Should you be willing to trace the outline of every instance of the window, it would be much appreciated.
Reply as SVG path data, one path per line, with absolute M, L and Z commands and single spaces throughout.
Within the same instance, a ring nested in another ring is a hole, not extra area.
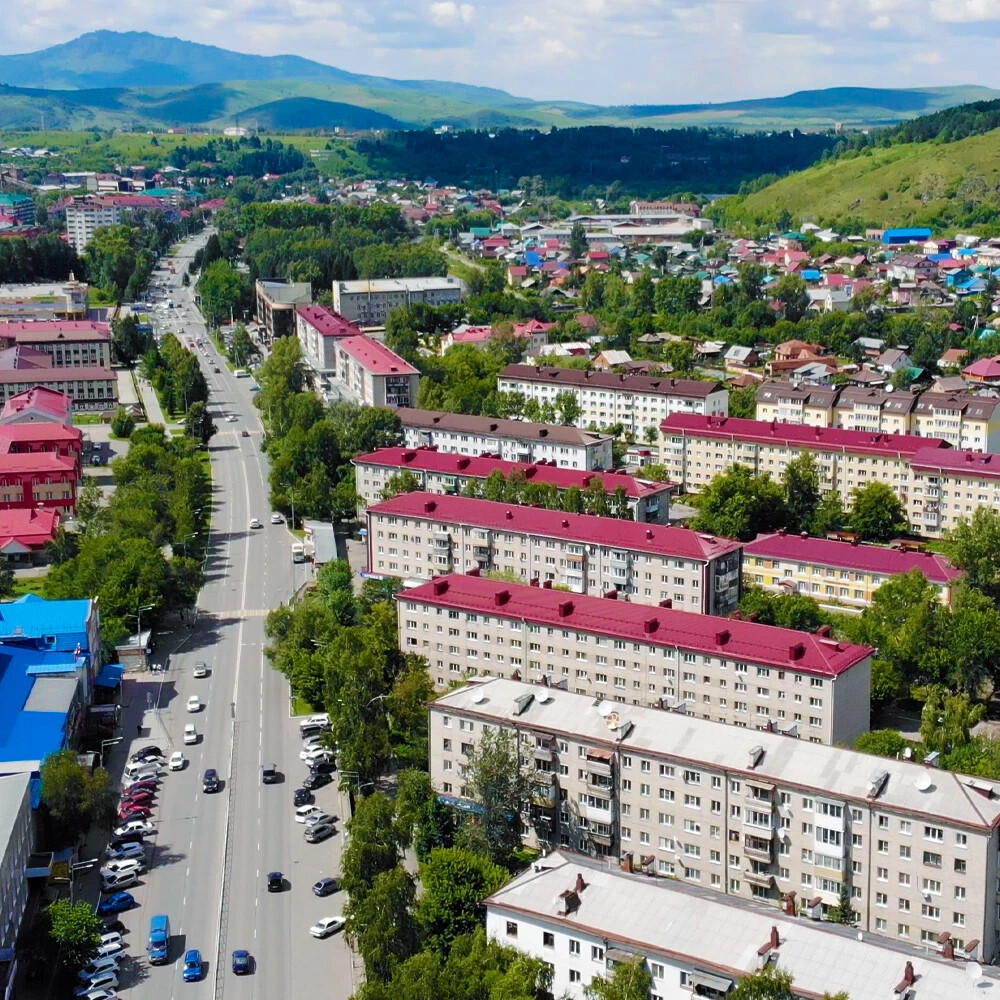
M 554 948 L 555 942 L 554 933 L 545 931 L 547 932 L 543 932 L 543 947 L 550 948 Z
M 664 966 L 660 963 L 650 962 L 650 972 L 653 978 L 660 979 L 664 978 L 665 971 Z
M 579 970 L 571 969 L 568 972 L 569 982 L 574 983 L 579 983 L 581 980 L 581 974 Z
M 604 962 L 604 947 L 594 945 L 591 948 L 591 957 L 593 961 Z
M 506 933 L 508 937 L 517 938 L 518 932 L 518 924 L 513 921 L 507 921 L 506 926 Z
M 580 955 L 580 944 L 579 940 L 573 939 L 569 939 L 569 953 L 572 955 Z

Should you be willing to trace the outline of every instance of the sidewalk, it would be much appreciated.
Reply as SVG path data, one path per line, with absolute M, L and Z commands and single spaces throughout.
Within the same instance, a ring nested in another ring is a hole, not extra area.
M 159 401 L 154 390 L 147 380 L 137 374 L 136 376 L 149 424 L 157 423 L 170 427 L 170 423 L 163 412 Z

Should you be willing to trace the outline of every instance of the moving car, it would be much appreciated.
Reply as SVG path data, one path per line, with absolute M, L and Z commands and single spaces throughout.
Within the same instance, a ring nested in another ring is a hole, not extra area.
M 232 952 L 232 970 L 234 974 L 241 975 L 249 973 L 250 969 L 250 955 L 248 951 L 241 949 Z
M 144 820 L 133 820 L 122 824 L 113 831 L 114 835 L 119 837 L 134 833 L 151 834 L 155 829 L 152 823 Z
M 325 938 L 330 935 L 343 928 L 345 921 L 342 916 L 331 916 L 322 918 L 309 928 L 309 932 L 313 937 L 320 938 Z
M 310 804 L 297 808 L 295 814 L 295 821 L 298 823 L 306 823 L 309 817 L 314 815 L 318 816 L 323 814 L 323 810 L 318 806 Z
M 136 858 L 145 858 L 145 853 L 144 846 L 140 843 L 132 841 L 123 843 L 119 846 L 112 846 L 107 849 L 106 856 L 109 860 L 116 860 Z
M 110 895 L 100 900 L 98 904 L 97 911 L 99 915 L 123 912 L 131 908 L 135 902 L 134 898 L 131 893 L 125 892 L 115 892 Z
M 236 414 L 229 414 L 226 418 L 226 422 L 237 422 L 238 418 Z
M 277 783 L 280 776 L 276 766 L 274 763 L 265 765 L 262 767 L 261 778 L 263 784 Z
M 279 871 L 274 871 L 267 874 L 267 892 L 281 892 L 284 888 L 284 880 L 283 873 Z
M 245 438 L 249 438 L 249 431 L 245 429 L 244 428 L 241 432 L 241 437 Z
M 327 820 L 311 825 L 307 825 L 304 834 L 304 839 L 309 843 L 318 843 L 330 837 L 336 832 L 334 824 Z
M 185 953 L 182 977 L 184 982 L 195 982 L 201 980 L 203 970 L 202 958 L 199 949 L 190 949 Z
M 113 991 L 117 989 L 118 983 L 117 975 L 112 971 L 107 971 L 94 977 L 87 983 L 74 990 L 74 997 L 86 997 L 96 990 L 106 990 Z
M 205 678 L 208 674 L 208 667 L 205 661 L 199 661 L 194 665 L 193 672 L 193 678 Z
M 261 529 L 262 525 L 258 518 L 252 518 L 249 525 L 251 529 Z
M 313 794 L 309 789 L 300 787 L 295 790 L 293 794 L 293 803 L 296 807 L 309 804 L 313 802 L 314 798 Z
M 218 366 L 213 366 L 213 372 L 217 374 L 222 372 Z
M 274 512 L 271 516 L 271 524 L 277 525 L 283 523 L 283 519 L 281 513 Z
M 196 713 L 200 711 L 202 706 L 199 697 L 196 695 L 191 695 L 187 701 L 187 712 L 192 713 Z
M 170 770 L 175 771 L 183 770 L 186 764 L 186 759 L 179 750 L 171 755 L 168 766 Z
M 197 744 L 199 739 L 198 734 L 194 725 L 189 723 L 185 725 L 184 730 L 183 742 L 187 745 Z
M 313 893 L 319 897 L 324 897 L 339 891 L 339 882 L 336 878 L 328 877 L 324 877 L 316 882 L 312 888 Z
M 210 768 L 204 772 L 203 781 L 203 791 L 207 793 L 214 793 L 218 791 L 220 787 L 220 781 L 216 769 Z

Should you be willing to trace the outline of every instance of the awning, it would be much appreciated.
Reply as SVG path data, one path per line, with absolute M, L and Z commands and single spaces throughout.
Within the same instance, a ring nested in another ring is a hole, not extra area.
M 696 971 L 691 973 L 690 980 L 691 985 L 696 988 L 700 986 L 709 989 L 725 994 L 733 988 L 735 984 L 733 979 L 704 972 Z
M 610 762 L 614 759 L 614 752 L 612 751 L 592 747 L 588 747 L 586 753 L 587 760 L 588 759 Z
M 97 686 L 114 688 L 121 683 L 125 668 L 123 664 L 106 664 L 102 668 L 95 682 Z

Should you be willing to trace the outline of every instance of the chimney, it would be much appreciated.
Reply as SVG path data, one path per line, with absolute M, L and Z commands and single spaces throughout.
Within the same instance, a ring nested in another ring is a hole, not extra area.
M 759 616 L 759 612 L 753 612 L 746 616 L 745 620 L 749 622 L 756 622 Z
M 796 643 L 789 646 L 788 655 L 790 660 L 795 661 L 801 659 L 805 652 L 805 647 L 803 643 Z
M 470 463 L 470 458 L 466 457 L 460 457 L 457 463 L 457 469 L 462 470 L 467 469 Z
M 786 529 L 784 528 L 780 528 L 777 533 L 780 537 L 785 537 L 787 533 Z
M 809 533 L 805 531 L 803 531 L 799 534 L 802 539 L 808 539 L 809 537 Z
M 653 532 L 651 529 L 647 529 L 645 535 L 647 539 L 647 540 L 651 540 L 653 537 Z
M 904 972 L 902 981 L 894 987 L 894 992 L 897 994 L 903 994 L 907 989 L 915 984 L 916 978 L 912 962 L 908 960 L 905 964 Z
M 553 585 L 553 580 L 546 580 L 542 582 L 542 589 L 551 590 Z
M 509 602 L 510 596 L 510 591 L 505 589 L 494 593 L 494 606 L 501 606 Z
M 858 547 L 859 545 L 859 540 L 857 537 L 853 537 L 855 538 L 852 538 L 850 543 L 852 547 Z
M 558 614 L 560 618 L 565 618 L 572 614 L 574 606 L 572 601 L 567 600 L 561 602 L 558 606 Z M 551 586 L 549 581 L 545 582 Z
M 480 567 L 476 566 L 471 568 L 467 571 L 466 575 L 472 577 L 477 577 L 477 578 L 481 576 Z
M 584 880 L 582 873 L 578 873 L 576 879 L 574 890 L 577 894 L 582 893 L 587 886 L 587 884 Z
M 770 952 L 778 949 L 780 945 L 780 939 L 778 930 L 776 926 L 772 925 L 768 941 L 758 949 L 757 953 L 759 957 L 767 956 Z
M 618 596 L 618 592 L 617 589 L 612 589 L 605 592 L 603 596 L 607 599 L 613 600 L 617 600 Z
M 726 629 L 715 632 L 715 642 L 717 646 L 723 646 L 727 644 L 731 636 L 730 630 Z
M 443 579 L 435 579 L 432 583 L 433 593 L 437 596 L 441 596 L 447 592 L 449 585 L 447 580 Z
M 529 586 L 535 587 L 539 587 L 540 582 L 538 577 L 533 577 L 529 582 Z
M 569 527 L 569 523 L 568 519 L 563 518 L 561 522 L 561 526 L 564 528 L 568 528 Z
M 403 462 L 406 463 L 412 462 L 416 456 L 416 453 L 413 451 L 404 451 L 401 457 Z
M 832 630 L 831 626 L 828 624 L 824 624 L 817 630 L 816 635 L 823 637 L 827 637 L 831 636 Z
M 662 600 L 658 602 L 658 607 L 666 609 L 672 609 L 672 599 L 667 598 Z
M 436 501 L 431 500 L 424 502 L 423 509 L 425 513 L 432 513 L 436 509 L 437 505 Z
M 796 914 L 795 903 L 796 891 L 790 891 L 783 896 L 782 905 L 783 914 L 794 917 Z
M 513 519 L 513 514 L 511 510 L 507 509 L 505 513 L 505 517 L 508 521 Z
M 648 618 L 643 623 L 643 632 L 646 634 L 650 634 L 656 631 L 659 625 L 659 620 L 656 618 Z

